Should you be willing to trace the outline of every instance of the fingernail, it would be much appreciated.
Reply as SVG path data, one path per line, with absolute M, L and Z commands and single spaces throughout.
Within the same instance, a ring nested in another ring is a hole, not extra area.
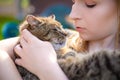
M 26 29 L 22 30 L 24 31 L 28 30 Z
M 28 30 L 26 29 L 25 29 L 21 32 L 23 33 Z

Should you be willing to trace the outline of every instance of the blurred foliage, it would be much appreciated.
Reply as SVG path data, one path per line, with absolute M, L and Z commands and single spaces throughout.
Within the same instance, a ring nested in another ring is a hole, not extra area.
M 12 4 L 14 0 L 0 0 L 0 5 L 4 5 L 3 6 Z
M 29 5 L 29 0 L 22 0 L 21 6 L 24 8 L 28 7 Z
M 5 6 L 13 4 L 13 2 L 16 0 L 0 0 L 0 6 Z M 24 8 L 28 7 L 29 3 L 29 0 L 21 0 L 21 6 Z
M 15 22 L 19 24 L 21 22 L 15 18 L 11 16 L 0 16 L 0 39 L 3 39 L 1 31 L 4 24 L 8 22 Z
M 5 23 L 11 22 L 15 22 L 19 24 L 19 23 L 22 22 L 15 18 L 17 16 L 12 16 L 8 14 L 9 15 L 0 15 L 0 40 L 3 39 L 2 32 L 2 28 Z M 5 7 L 9 5 L 13 5 L 15 1 L 16 0 L 0 0 L 0 6 L 4 6 L 2 7 L 6 6 Z M 29 0 L 21 0 L 21 4 L 22 8 L 27 8 L 29 5 Z

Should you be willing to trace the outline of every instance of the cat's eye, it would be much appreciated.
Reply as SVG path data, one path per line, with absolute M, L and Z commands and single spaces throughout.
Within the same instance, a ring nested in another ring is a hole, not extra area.
M 55 31 L 57 31 L 57 29 L 52 29 Z

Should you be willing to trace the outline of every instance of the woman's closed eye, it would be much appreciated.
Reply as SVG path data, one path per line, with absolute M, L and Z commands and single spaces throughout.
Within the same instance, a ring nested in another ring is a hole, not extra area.
M 92 8 L 96 6 L 96 4 L 89 4 L 85 3 L 85 4 L 88 8 Z
M 92 8 L 96 6 L 97 3 L 95 1 L 91 0 L 85 0 L 84 4 L 85 2 L 85 4 L 88 8 Z
M 55 28 L 51 30 L 56 31 L 58 30 Z

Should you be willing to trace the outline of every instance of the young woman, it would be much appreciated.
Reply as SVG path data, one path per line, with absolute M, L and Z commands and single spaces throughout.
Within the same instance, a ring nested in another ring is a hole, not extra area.
M 86 45 L 83 45 L 85 50 L 89 52 L 100 49 L 107 49 L 116 50 L 120 48 L 119 39 L 120 26 L 119 23 L 119 7 L 120 3 L 119 0 L 73 0 L 73 4 L 71 13 L 70 14 L 71 19 L 73 19 L 76 30 L 80 33 L 80 37 Z M 19 65 L 23 66 L 24 67 L 30 71 L 35 74 L 42 80 L 68 80 L 68 79 L 59 66 L 57 62 L 56 55 L 56 54 L 52 46 L 49 42 L 42 41 L 38 39 L 25 29 L 24 31 L 23 29 L 22 35 L 20 39 L 21 47 L 18 45 L 14 48 L 15 52 L 22 58 L 20 59 L 16 59 L 15 62 Z M 13 63 L 12 65 L 13 62 L 7 59 L 2 59 L 1 62 L 2 63 L 2 61 L 6 60 L 10 63 L 6 63 L 11 66 L 12 66 L 10 70 L 12 71 L 13 70 L 14 72 L 11 73 L 11 76 L 3 74 L 8 72 L 5 69 L 7 68 L 5 64 L 2 64 L 3 67 L 4 73 L 1 74 L 3 79 L 3 80 L 7 80 L 6 76 L 14 78 L 14 79 L 11 80 L 21 80 L 21 78 L 18 73 L 17 70 L 15 70 Z M 5 52 L 0 54 L 4 57 L 4 54 L 9 58 L 8 54 L 6 53 L 5 53 L 6 47 L 2 49 Z M 48 73 L 50 73 L 49 75 L 45 75 Z M 8 53 L 10 52 L 8 51 L 7 51 Z M 15 78 L 17 77 L 18 79 Z

